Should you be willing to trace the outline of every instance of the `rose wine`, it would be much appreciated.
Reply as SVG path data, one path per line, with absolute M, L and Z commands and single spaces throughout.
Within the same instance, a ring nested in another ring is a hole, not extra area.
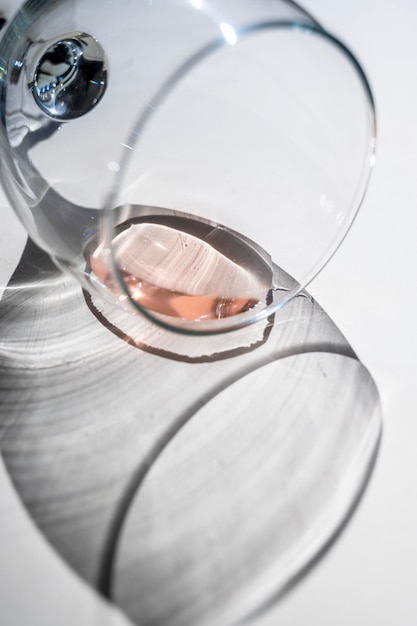
M 95 276 L 120 297 L 126 290 L 134 301 L 142 307 L 156 313 L 187 320 L 211 320 L 234 316 L 265 304 L 271 285 L 271 264 L 266 254 L 250 241 L 225 227 L 209 224 L 194 218 L 172 214 L 131 219 L 119 225 L 112 242 L 112 252 L 119 279 L 124 281 L 124 289 L 120 286 L 109 263 L 109 251 L 102 246 L 98 246 L 90 256 L 90 267 Z

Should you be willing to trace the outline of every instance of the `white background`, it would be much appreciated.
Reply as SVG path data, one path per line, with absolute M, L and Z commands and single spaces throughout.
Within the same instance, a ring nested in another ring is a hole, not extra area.
M 352 0 L 348 2 L 321 0 L 307 0 L 304 4 L 327 28 L 342 38 L 355 53 L 365 68 L 376 99 L 378 126 L 377 161 L 366 200 L 350 233 L 335 257 L 309 289 L 336 322 L 376 380 L 381 396 L 384 418 L 384 435 L 379 458 L 371 484 L 355 517 L 334 548 L 309 578 L 304 581 L 262 625 L 278 623 L 282 626 L 310 624 L 325 626 L 390 626 L 394 624 L 413 626 L 417 623 L 417 413 L 416 409 L 417 355 L 416 305 L 417 263 L 416 237 L 417 231 L 417 3 L 413 0 Z
M 349 45 L 364 66 L 376 98 L 378 123 L 377 161 L 367 197 L 351 232 L 336 256 L 309 288 L 312 293 L 341 329 L 375 379 L 380 391 L 384 417 L 384 437 L 376 469 L 362 504 L 340 539 L 322 562 L 279 606 L 259 621 L 259 625 L 303 626 L 310 624 L 324 626 L 393 626 L 414 626 L 417 622 L 417 426 L 415 405 L 417 381 L 417 346 L 416 315 L 417 257 L 416 253 L 417 207 L 417 2 L 413 0 L 305 0 L 304 5 L 325 26 Z M 1 464 L 0 469 L 0 619 L 2 626 L 42 626 L 57 625 L 120 626 L 128 622 L 114 609 L 110 609 L 83 584 L 48 546 L 25 513 Z M 7 210 L 3 210 L 0 231 L 0 266 L 11 271 L 20 254 L 23 237 Z M 15 234 L 13 246 L 8 223 Z

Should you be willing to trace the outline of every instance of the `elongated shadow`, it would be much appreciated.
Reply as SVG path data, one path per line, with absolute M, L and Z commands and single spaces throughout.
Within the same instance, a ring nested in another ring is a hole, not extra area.
M 259 342 L 234 352 L 187 360 L 171 351 L 166 354 L 156 351 L 157 360 L 149 363 L 164 368 L 165 375 L 175 372 L 179 381 L 184 373 L 195 372 L 195 378 L 205 382 L 197 389 L 191 383 L 186 402 L 175 401 L 168 421 L 159 430 L 150 445 L 139 455 L 140 461 L 131 466 L 126 474 L 117 483 L 116 488 L 106 504 L 110 507 L 104 526 L 104 532 L 100 537 L 98 567 L 94 576 L 87 576 L 78 569 L 105 597 L 114 600 L 114 585 L 115 567 L 122 534 L 133 503 L 144 485 L 151 469 L 162 458 L 167 447 L 202 408 L 210 404 L 224 391 L 241 379 L 272 363 L 288 357 L 313 352 L 337 354 L 355 358 L 353 351 L 336 327 L 315 301 L 305 297 L 300 297 L 268 321 Z M 29 240 L 19 265 L 11 279 L 9 289 L 18 291 L 20 295 L 19 306 L 25 306 L 24 289 L 31 287 L 36 291 L 41 285 L 45 293 L 57 287 L 63 279 L 61 273 L 46 255 Z M 90 327 L 108 331 L 109 345 L 118 345 L 115 336 L 120 339 L 120 354 L 129 355 L 130 361 L 139 359 L 141 344 L 133 341 L 116 327 L 112 327 L 106 318 L 89 306 L 96 319 L 91 318 Z M 107 350 L 104 338 L 103 349 L 96 355 L 93 349 L 88 358 L 97 363 L 98 369 L 104 367 L 103 356 Z M 31 512 L 30 502 L 34 494 L 28 491 L 23 498 L 36 522 L 37 511 Z M 331 543 L 337 533 L 333 534 L 310 563 L 313 564 Z M 81 310 L 85 302 L 78 291 L 78 300 L 74 297 L 75 306 Z M 88 404 L 85 409 L 83 428 L 90 415 Z M 350 509 L 355 507 L 360 498 L 358 494 Z M 160 404 L 161 400 L 157 396 L 151 400 Z M 12 446 L 7 453 L 10 457 L 13 451 Z M 100 338 L 107 337 L 101 331 Z M 372 458 L 373 463 L 376 454 L 374 450 Z M 54 539 L 47 536 L 55 546 Z M 42 343 L 43 339 L 39 336 L 37 340 Z M 7 359 L 2 366 L 7 368 Z M 57 349 L 64 350 L 64 344 Z M 363 491 L 366 479 L 361 486 Z M 81 335 L 76 341 L 82 341 Z M 63 335 L 67 329 L 62 328 Z

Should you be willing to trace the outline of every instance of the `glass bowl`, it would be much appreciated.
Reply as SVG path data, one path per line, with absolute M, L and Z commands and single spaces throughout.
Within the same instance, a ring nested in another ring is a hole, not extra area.
M 32 239 L 89 291 L 113 306 L 142 316 L 158 325 L 187 334 L 216 334 L 241 328 L 266 319 L 306 288 L 335 252 L 351 226 L 366 191 L 375 151 L 375 113 L 372 95 L 362 68 L 348 48 L 293 2 L 281 0 L 234 0 L 103 1 L 98 9 L 94 0 L 29 0 L 6 26 L 0 45 L 1 73 L 1 177 L 6 193 Z

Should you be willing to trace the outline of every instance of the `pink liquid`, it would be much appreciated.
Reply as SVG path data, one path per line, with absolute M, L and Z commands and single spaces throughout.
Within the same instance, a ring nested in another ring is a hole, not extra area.
M 122 280 L 131 298 L 142 307 L 156 313 L 186 320 L 212 320 L 233 316 L 255 308 L 265 302 L 271 284 L 271 268 L 267 262 L 247 240 L 224 228 L 214 227 L 190 218 L 166 216 L 126 222 L 120 228 L 112 243 L 114 257 Z M 90 257 L 90 267 L 95 276 L 117 295 L 123 295 L 123 290 L 113 274 L 104 249 L 99 246 Z

